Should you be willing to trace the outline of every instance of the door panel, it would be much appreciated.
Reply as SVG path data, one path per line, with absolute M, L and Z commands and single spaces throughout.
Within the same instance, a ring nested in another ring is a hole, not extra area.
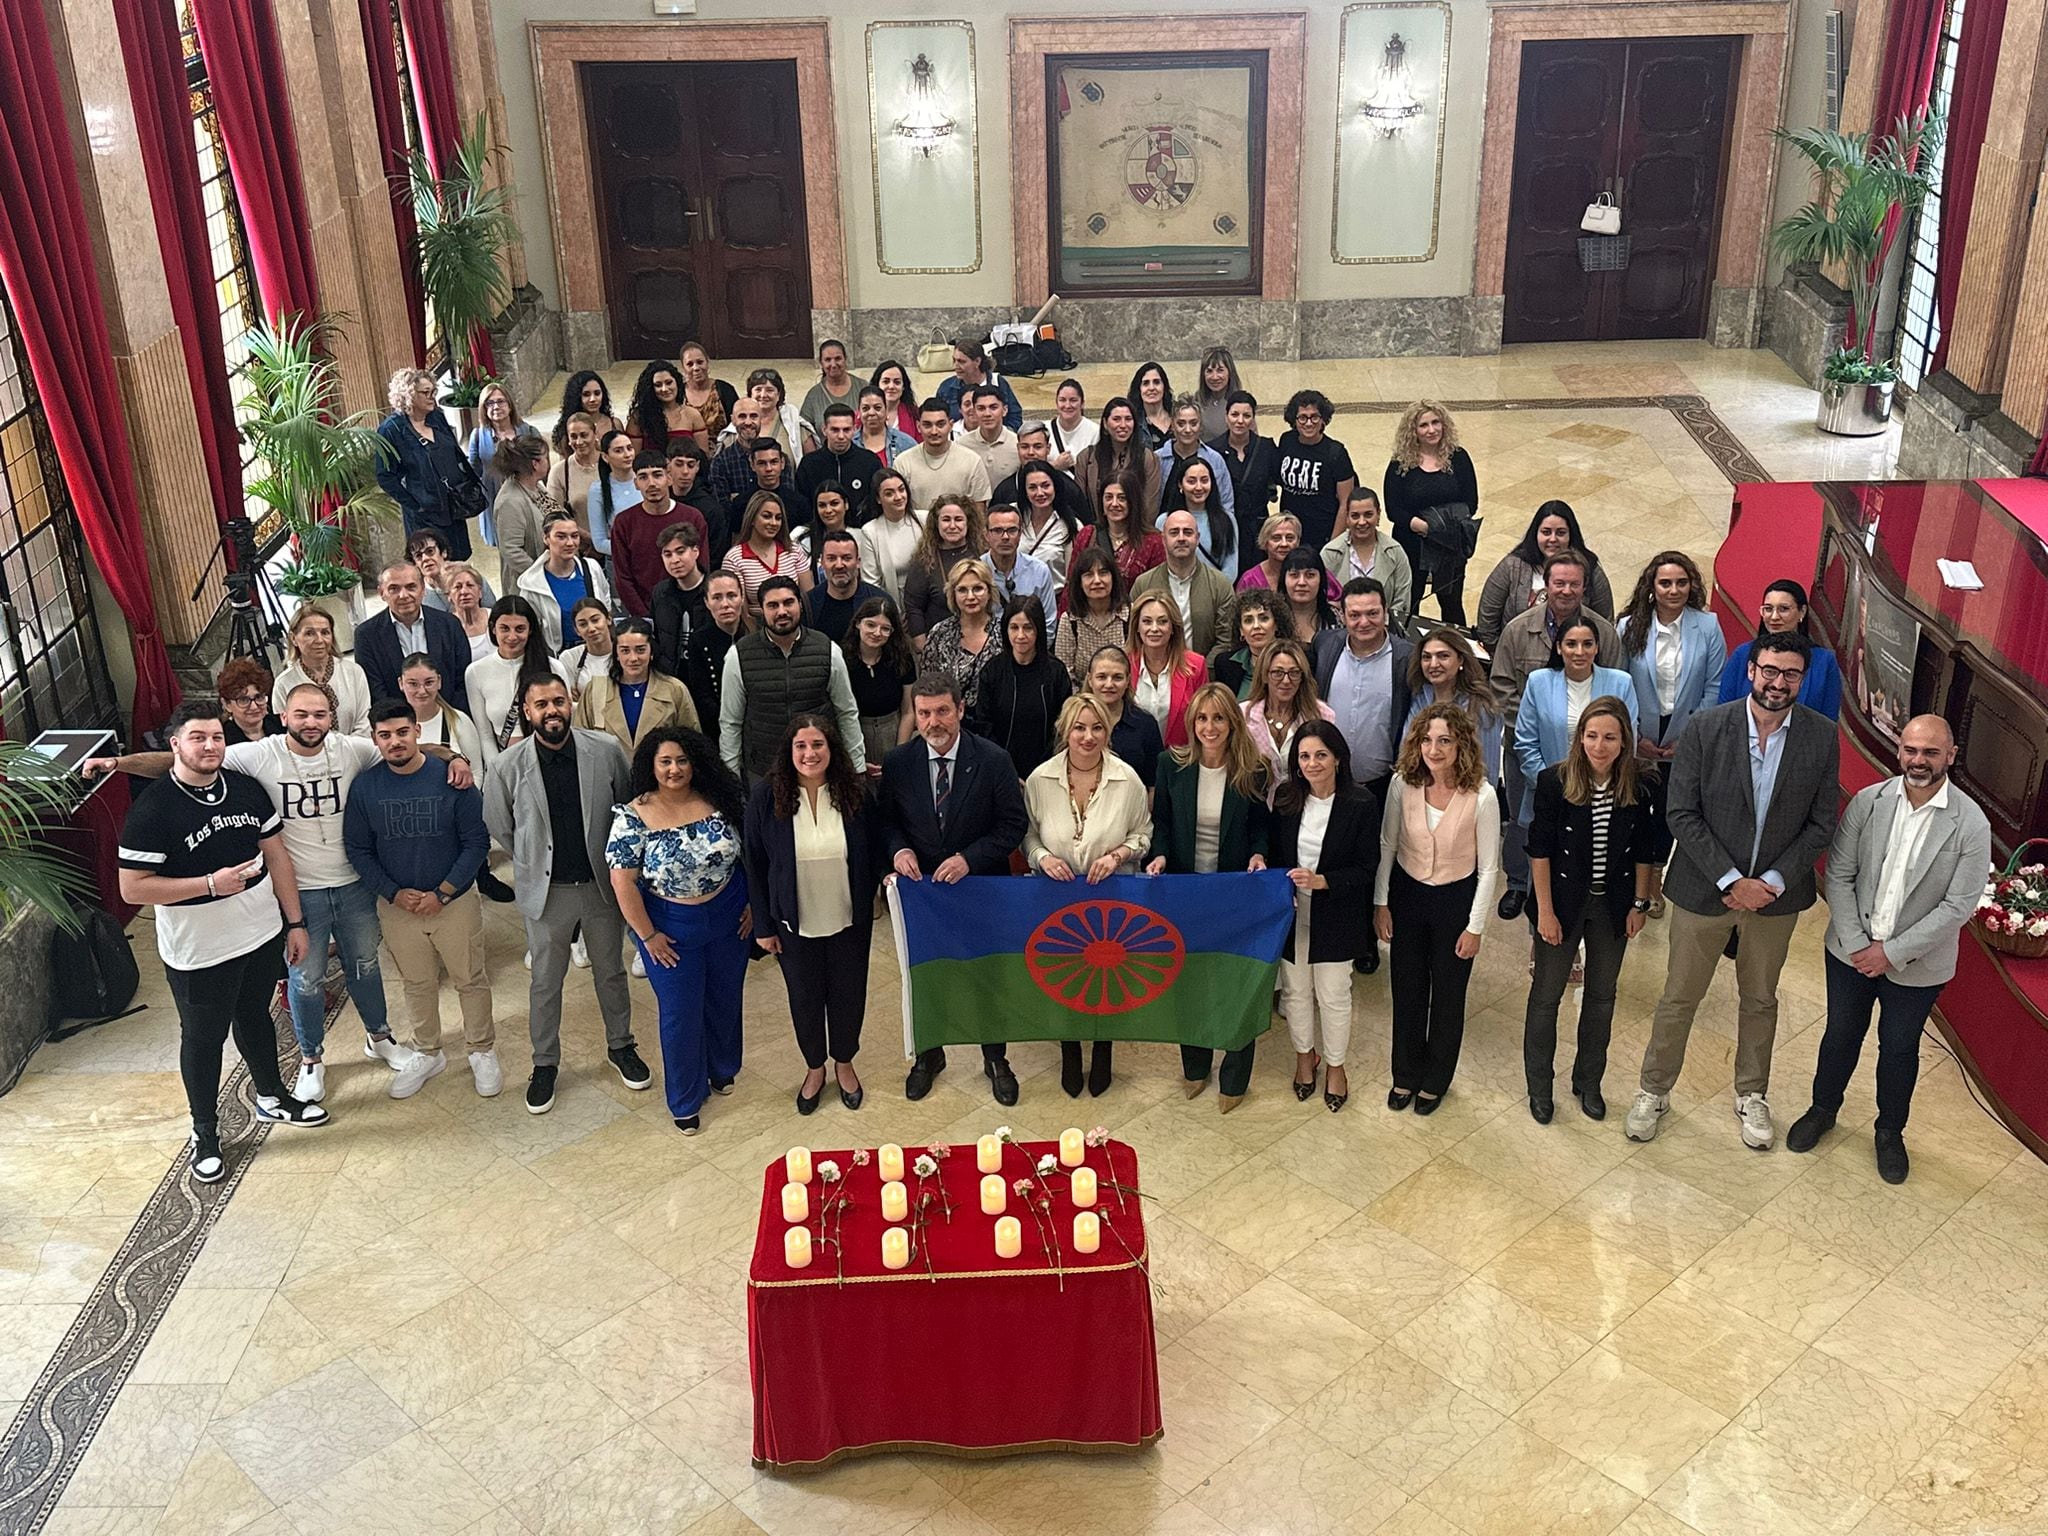
M 1600 274 L 1585 274 L 1578 268 L 1577 239 L 1585 203 L 1614 175 L 1627 44 L 1618 40 L 1524 44 L 1508 243 L 1503 340 L 1513 342 L 1598 339 L 1605 298 Z
M 794 356 L 810 352 L 810 291 L 795 73 L 793 61 L 584 65 L 602 251 L 615 356 L 675 358 L 686 341 L 701 338 L 715 356 Z
M 1629 44 L 1629 80 L 1622 114 L 1620 161 L 1624 178 L 1623 229 L 1634 237 L 1630 268 L 1612 288 L 1614 307 L 1605 334 L 1618 339 L 1698 337 L 1704 334 L 1716 246 L 1736 43 L 1725 38 L 1647 39 Z

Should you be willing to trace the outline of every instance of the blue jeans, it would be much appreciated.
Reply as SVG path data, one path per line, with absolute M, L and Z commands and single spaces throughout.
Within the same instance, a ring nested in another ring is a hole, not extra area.
M 301 890 L 301 903 L 309 944 L 304 961 L 288 970 L 288 1001 L 302 1058 L 318 1059 L 323 1055 L 326 1005 L 324 985 L 330 937 L 338 944 L 347 990 L 370 1036 L 385 1036 L 390 1032 L 378 952 L 381 935 L 374 894 L 360 880 L 332 888 Z
M 642 889 L 646 910 L 656 928 L 671 939 L 678 963 L 668 968 L 646 955 L 645 946 L 635 937 L 657 1002 L 666 1094 L 672 1118 L 685 1118 L 699 1114 L 712 1081 L 736 1078 L 742 1064 L 742 995 L 749 952 L 749 942 L 738 934 L 737 925 L 749 902 L 745 875 L 736 871 L 724 889 L 710 901 L 695 905 L 666 901 Z

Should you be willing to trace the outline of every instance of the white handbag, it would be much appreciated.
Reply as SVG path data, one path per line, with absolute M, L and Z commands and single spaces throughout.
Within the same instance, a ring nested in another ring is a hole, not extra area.
M 1621 212 L 1608 193 L 1602 192 L 1586 207 L 1581 223 L 1582 231 L 1598 235 L 1618 235 L 1621 230 Z

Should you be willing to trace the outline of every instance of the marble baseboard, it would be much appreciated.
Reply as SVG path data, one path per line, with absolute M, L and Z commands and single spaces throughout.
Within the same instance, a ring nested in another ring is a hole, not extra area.
M 812 349 L 814 353 L 828 339 L 838 339 L 845 345 L 851 324 L 852 312 L 845 308 L 812 308 L 811 316 Z
M 1761 336 L 1766 295 L 1763 289 L 1743 286 L 1715 286 L 1710 299 L 1707 333 L 1710 344 L 1718 348 L 1749 349 L 1756 347 Z
M 560 318 L 563 348 L 563 365 L 565 369 L 602 368 L 612 363 L 608 316 L 605 311 L 564 310 Z
M 1818 274 L 1811 272 L 1788 276 L 1766 296 L 1763 321 L 1764 346 L 1782 358 L 1809 386 L 1819 388 L 1821 370 L 1827 354 L 1839 347 L 1846 322 L 1847 300 L 1845 292 Z
M 1498 352 L 1504 300 L 1497 296 L 1452 296 L 1394 299 L 1308 300 L 1298 306 L 1303 358 L 1334 358 L 1465 355 Z
M 914 368 L 917 349 L 937 339 L 964 335 L 985 336 L 994 325 L 1029 317 L 1004 306 L 954 306 L 950 307 L 861 308 L 832 312 L 845 317 L 838 330 L 818 335 L 837 334 L 846 342 L 864 374 L 872 368 L 874 359 L 894 358 Z M 1061 305 L 1057 313 L 1064 329 L 1067 305 Z
M 562 366 L 563 338 L 560 313 L 547 307 L 536 289 L 521 289 L 501 327 L 493 328 L 491 335 L 498 375 L 515 400 L 532 409 L 538 397 Z
M 1900 476 L 1917 479 L 1959 479 L 2016 477 L 2025 473 L 2036 442 L 2025 430 L 2001 412 L 1999 398 L 1972 392 L 1944 371 L 1929 378 L 1904 404 L 1898 463 Z

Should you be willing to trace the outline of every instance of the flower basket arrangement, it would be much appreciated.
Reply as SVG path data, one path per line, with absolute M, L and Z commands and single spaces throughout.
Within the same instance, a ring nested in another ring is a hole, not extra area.
M 2048 954 L 2048 863 L 2023 863 L 2030 849 L 2048 845 L 2048 840 L 2034 838 L 2016 848 L 2003 873 L 1990 881 L 1973 919 L 1988 946 L 2003 953 L 2022 958 L 2039 958 Z

